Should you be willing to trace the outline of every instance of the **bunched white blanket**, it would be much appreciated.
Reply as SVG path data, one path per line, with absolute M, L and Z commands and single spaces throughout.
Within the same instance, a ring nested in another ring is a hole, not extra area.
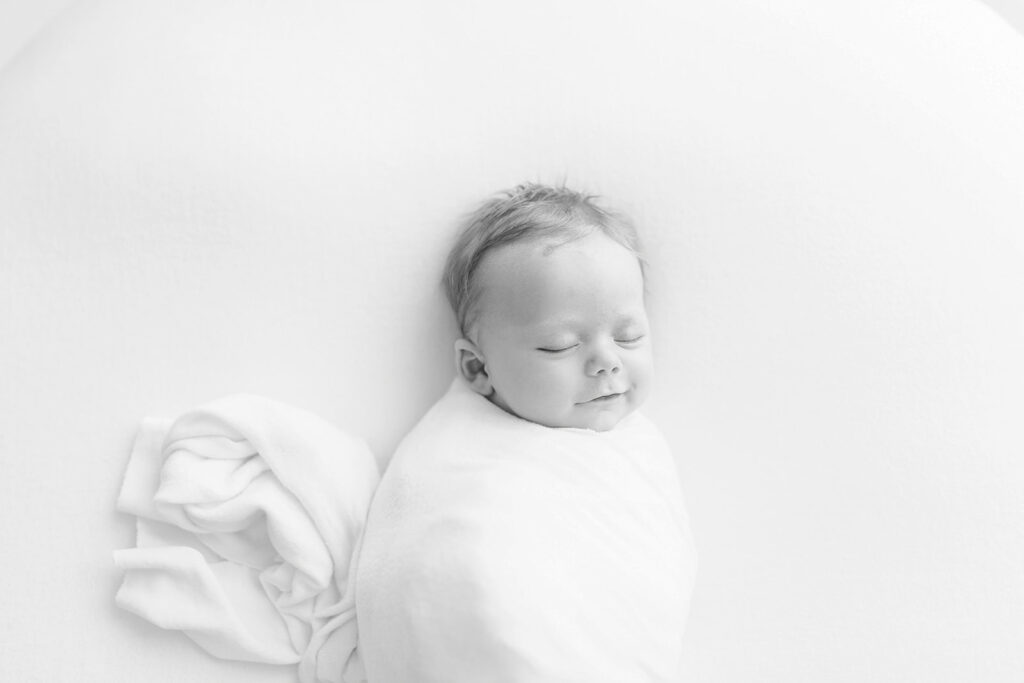
M 118 509 L 138 516 L 138 548 L 115 551 L 115 562 L 126 571 L 116 603 L 162 627 L 182 631 L 217 657 L 280 664 L 298 663 L 301 681 L 340 682 L 357 642 L 350 566 L 378 478 L 376 463 L 366 443 L 342 433 L 311 413 L 257 396 L 235 394 L 169 420 L 146 419 L 136 439 L 118 501 Z M 358 665 L 350 668 L 349 676 L 358 676 Z
M 512 417 L 457 381 L 400 445 L 374 497 L 357 568 L 357 606 L 361 658 L 370 683 L 566 683 L 570 682 L 649 683 L 677 680 L 682 636 L 696 562 L 674 465 L 664 441 L 650 422 L 635 413 L 610 432 L 547 428 Z

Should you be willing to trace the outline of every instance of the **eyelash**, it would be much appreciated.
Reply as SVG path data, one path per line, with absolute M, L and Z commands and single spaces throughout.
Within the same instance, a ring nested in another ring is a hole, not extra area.
M 629 339 L 620 340 L 618 339 L 614 341 L 619 344 L 631 344 L 636 343 L 642 340 L 645 335 L 637 335 L 639 336 Z
M 539 347 L 537 350 L 547 353 L 555 354 L 570 350 L 577 347 L 579 344 L 574 344 L 566 347 L 554 349 Z M 621 344 L 633 344 L 642 340 L 645 335 L 640 335 L 630 339 L 615 339 L 616 343 Z
M 538 350 L 543 352 L 552 354 L 559 353 L 575 348 L 579 344 L 575 344 L 562 348 L 555 349 L 539 347 Z

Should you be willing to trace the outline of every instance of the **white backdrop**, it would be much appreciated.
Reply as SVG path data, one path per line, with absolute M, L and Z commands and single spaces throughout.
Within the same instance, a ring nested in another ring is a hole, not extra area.
M 0 572 L 0 680 L 291 682 L 292 670 L 222 662 L 112 606 L 118 578 L 109 553 L 132 542 L 131 522 L 112 509 L 135 425 L 144 414 L 170 415 L 227 392 L 254 391 L 300 405 L 368 438 L 381 460 L 449 381 L 451 324 L 436 283 L 455 219 L 483 196 L 522 180 L 561 181 L 604 194 L 635 217 L 648 243 L 660 386 L 648 409 L 675 446 L 702 559 L 687 644 L 687 680 L 709 683 L 860 681 L 1017 682 L 1024 668 L 1024 191 L 1024 40 L 982 6 L 953 0 L 830 2 L 543 3 L 291 2 L 101 0 L 75 4 L 0 72 Z

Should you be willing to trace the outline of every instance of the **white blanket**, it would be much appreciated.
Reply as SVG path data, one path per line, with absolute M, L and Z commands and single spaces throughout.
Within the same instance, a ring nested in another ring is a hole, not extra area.
M 136 439 L 118 502 L 119 509 L 138 516 L 138 548 L 115 551 L 115 562 L 127 572 L 115 599 L 119 605 L 164 628 L 182 630 L 210 653 L 223 658 L 280 664 L 299 663 L 300 680 L 338 682 L 351 658 L 350 676 L 358 678 L 353 587 L 349 570 L 379 473 L 368 445 L 341 432 L 310 413 L 257 396 L 235 395 L 210 403 L 173 420 L 145 420 Z
M 663 438 L 646 418 L 635 413 L 610 432 L 547 428 L 512 417 L 457 381 L 401 444 L 383 478 L 372 505 L 357 568 L 357 608 L 362 663 L 370 683 L 552 683 L 608 681 L 617 683 L 677 681 L 683 631 L 696 561 L 674 464 Z

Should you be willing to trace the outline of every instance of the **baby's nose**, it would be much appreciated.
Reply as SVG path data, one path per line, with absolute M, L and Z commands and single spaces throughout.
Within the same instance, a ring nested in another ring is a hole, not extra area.
M 621 363 L 617 354 L 606 348 L 601 348 L 596 350 L 587 363 L 586 373 L 591 376 L 597 376 L 618 373 L 621 369 Z

